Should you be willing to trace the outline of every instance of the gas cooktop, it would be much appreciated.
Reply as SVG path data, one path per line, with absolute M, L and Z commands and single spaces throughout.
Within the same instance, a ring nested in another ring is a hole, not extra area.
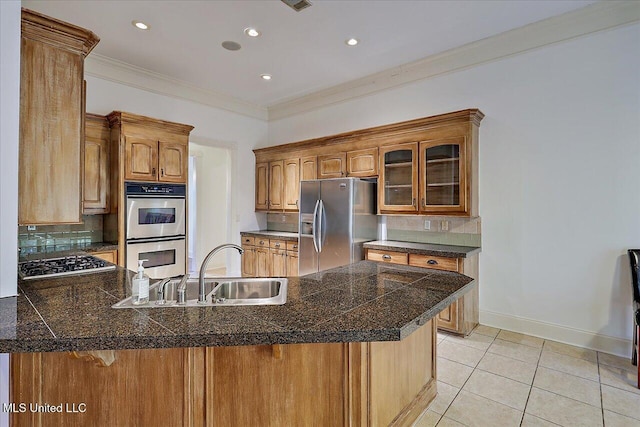
M 91 273 L 115 269 L 115 265 L 93 256 L 89 255 L 75 255 L 60 258 L 44 259 L 26 261 L 18 264 L 19 274 L 23 280 L 64 276 L 70 275 Z

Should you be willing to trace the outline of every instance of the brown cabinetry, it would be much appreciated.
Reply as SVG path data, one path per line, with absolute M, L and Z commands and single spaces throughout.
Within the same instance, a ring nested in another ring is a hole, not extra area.
M 283 184 L 284 200 L 284 211 L 298 211 L 299 200 L 300 176 L 300 158 L 284 159 L 284 180 Z
M 242 258 L 242 273 L 243 277 L 285 277 L 298 275 L 298 243 L 293 241 L 287 241 L 279 239 L 268 239 L 261 237 L 248 236 L 244 235 L 241 240 L 244 251 Z
M 465 258 L 455 258 L 409 253 L 399 250 L 392 250 L 366 249 L 365 259 L 369 260 L 393 264 L 408 265 L 419 267 L 449 271 L 454 271 L 478 280 L 478 256 L 476 255 Z M 473 289 L 441 311 L 437 317 L 437 325 L 439 329 L 467 336 L 478 324 L 479 313 L 478 286 L 476 285 Z
M 346 158 L 347 176 L 354 177 L 373 177 L 378 175 L 378 148 L 376 147 L 366 149 L 350 151 L 346 153 Z
M 268 184 L 269 172 L 269 163 L 265 162 L 256 164 L 255 181 L 255 210 L 268 210 L 269 206 L 269 188 Z
M 256 163 L 255 187 L 255 210 L 278 211 L 289 211 L 294 212 L 298 211 L 298 205 L 300 173 L 300 158 L 290 158 L 283 160 L 276 160 L 269 162 L 260 162 Z
M 448 216 L 478 216 L 478 133 L 480 122 L 484 116 L 477 108 L 450 113 L 309 140 L 254 150 L 257 165 L 288 159 L 299 158 L 300 180 L 345 177 L 378 177 L 378 214 L 410 214 Z M 256 182 L 265 182 L 263 185 L 256 185 L 256 210 L 268 210 L 263 206 L 266 182 L 264 169 L 256 167 Z
M 187 183 L 187 146 L 188 140 L 179 141 L 162 141 L 147 137 L 125 136 L 125 180 L 152 182 L 157 181 L 162 182 Z
M 284 206 L 283 198 L 284 178 L 284 161 L 280 160 L 280 161 L 269 162 L 269 184 L 268 189 L 269 199 L 268 204 L 270 210 L 283 210 Z
M 93 256 L 111 263 L 116 264 L 117 264 L 118 261 L 117 256 L 117 250 L 112 250 L 114 251 L 109 251 L 97 252 L 90 254 L 93 255 Z
M 19 198 L 18 203 L 18 224 L 49 224 L 80 223 L 82 207 L 82 165 L 84 154 L 84 59 L 100 39 L 92 32 L 23 8 L 21 20 L 20 135 L 18 173 Z
M 317 177 L 318 179 L 333 178 L 339 178 L 345 176 L 346 170 L 346 152 L 339 152 L 332 154 L 318 156 L 317 160 L 318 166 Z
M 85 123 L 84 164 L 83 191 L 83 214 L 104 214 L 109 212 L 110 208 L 109 200 L 110 182 L 110 131 L 108 122 L 106 117 L 92 114 L 86 114 Z

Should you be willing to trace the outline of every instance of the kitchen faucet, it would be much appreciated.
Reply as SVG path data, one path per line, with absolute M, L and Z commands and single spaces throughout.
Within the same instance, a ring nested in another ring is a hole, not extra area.
M 204 259 L 201 266 L 199 274 L 199 290 L 198 303 L 202 304 L 206 304 L 205 285 L 205 281 L 204 274 L 205 276 L 206 267 L 210 259 L 218 252 L 223 249 L 228 248 L 235 248 L 242 255 L 244 251 L 241 247 L 235 244 L 223 244 L 213 249 Z

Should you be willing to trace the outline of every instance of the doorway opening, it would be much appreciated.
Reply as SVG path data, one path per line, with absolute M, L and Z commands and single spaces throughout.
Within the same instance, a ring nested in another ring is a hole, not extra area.
M 232 155 L 231 150 L 227 148 L 211 146 L 190 142 L 189 147 L 188 244 L 188 270 L 193 277 L 198 275 L 201 264 L 205 257 L 214 247 L 230 241 L 231 233 L 231 187 Z M 223 252 L 210 260 L 207 270 L 207 275 L 216 276 L 225 276 L 227 272 L 226 256 Z

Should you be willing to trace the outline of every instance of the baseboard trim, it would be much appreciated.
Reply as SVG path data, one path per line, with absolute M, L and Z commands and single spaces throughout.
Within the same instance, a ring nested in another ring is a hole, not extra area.
M 623 357 L 630 357 L 632 345 L 631 340 L 606 335 L 536 320 L 484 310 L 480 310 L 480 323 L 483 325 L 525 334 L 607 353 Z

